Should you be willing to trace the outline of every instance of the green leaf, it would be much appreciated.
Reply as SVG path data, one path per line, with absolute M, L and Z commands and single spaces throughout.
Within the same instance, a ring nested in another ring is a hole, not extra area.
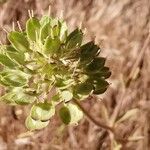
M 13 31 L 8 34 L 8 38 L 14 48 L 17 48 L 15 49 L 19 52 L 26 52 L 30 50 L 29 45 L 29 43 L 23 34 L 16 31 Z
M 62 99 L 66 102 L 71 100 L 73 98 L 73 94 L 69 91 L 62 91 L 61 95 Z
M 56 54 L 60 47 L 61 43 L 59 39 L 57 38 L 53 39 L 50 37 L 48 37 L 45 42 L 44 47 L 44 52 L 47 54 L 52 54 L 50 55 Z
M 14 67 L 18 65 L 16 64 L 6 56 L 4 54 L 0 54 L 0 64 L 1 64 L 10 68 L 16 68 Z
M 82 42 L 83 36 L 83 35 L 82 31 L 77 28 L 78 29 L 76 29 L 72 32 L 71 32 L 67 38 L 66 42 L 67 46 L 65 46 L 69 49 L 77 47 L 75 46 L 80 46 Z
M 35 119 L 35 120 L 39 120 L 44 121 L 49 120 L 55 113 L 55 108 L 51 105 L 53 104 L 47 103 L 40 103 L 33 105 L 33 106 L 31 110 L 31 117 Z
M 43 122 L 39 120 L 35 120 L 30 117 L 32 116 L 28 116 L 26 119 L 25 124 L 27 128 L 27 129 L 32 130 L 38 130 L 46 127 L 49 123 L 49 121 L 47 121 Z
M 26 29 L 27 37 L 32 41 L 37 41 L 39 35 L 40 25 L 39 20 L 35 18 L 31 18 L 27 21 L 26 25 Z
M 61 109 L 60 108 L 59 115 L 61 119 L 64 124 L 77 124 L 83 117 L 83 112 L 78 108 L 79 107 L 74 104 L 68 103 L 68 105 L 67 103 L 65 107 L 64 105 Z

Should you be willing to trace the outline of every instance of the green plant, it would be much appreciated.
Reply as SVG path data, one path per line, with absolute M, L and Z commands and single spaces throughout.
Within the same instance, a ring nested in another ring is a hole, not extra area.
M 78 28 L 68 34 L 68 29 L 66 23 L 60 19 L 51 18 L 47 16 L 43 16 L 40 20 L 32 16 L 26 23 L 26 31 L 11 31 L 7 36 L 10 43 L 9 45 L 0 45 L 0 84 L 5 87 L 6 93 L 0 99 L 4 102 L 13 105 L 27 105 L 31 104 L 32 106 L 30 113 L 26 120 L 26 127 L 30 130 L 42 129 L 47 126 L 51 117 L 55 115 L 55 110 L 57 105 L 60 105 L 59 116 L 64 124 L 76 124 L 83 116 L 82 106 L 80 108 L 80 101 L 85 99 L 91 94 L 101 94 L 105 92 L 109 85 L 109 84 L 106 80 L 111 74 L 109 68 L 105 66 L 105 58 L 99 56 L 100 48 L 91 41 L 85 44 L 82 44 L 83 36 L 82 30 Z M 55 89 L 55 93 L 51 93 L 52 89 Z

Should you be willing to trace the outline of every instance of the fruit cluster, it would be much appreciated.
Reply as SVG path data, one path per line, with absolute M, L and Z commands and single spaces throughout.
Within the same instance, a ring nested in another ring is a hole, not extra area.
M 69 34 L 66 23 L 62 19 L 51 18 L 47 16 L 43 16 L 40 20 L 32 16 L 26 23 L 26 29 L 23 31 L 11 31 L 8 35 L 9 45 L 0 45 L 0 84 L 5 87 L 6 93 L 0 99 L 4 102 L 13 105 L 22 105 L 33 104 L 29 115 L 26 120 L 26 125 L 29 130 L 41 129 L 48 125 L 50 119 L 55 113 L 55 109 L 58 104 L 62 103 L 59 113 L 60 117 L 65 124 L 77 123 L 83 116 L 82 111 L 74 104 L 70 101 L 73 99 L 83 100 L 91 94 L 101 94 L 105 92 L 109 84 L 106 80 L 111 74 L 109 68 L 105 66 L 105 58 L 99 56 L 100 48 L 91 41 L 85 44 L 82 44 L 83 36 L 83 32 L 78 28 Z M 51 97 L 51 89 L 55 89 L 55 91 Z

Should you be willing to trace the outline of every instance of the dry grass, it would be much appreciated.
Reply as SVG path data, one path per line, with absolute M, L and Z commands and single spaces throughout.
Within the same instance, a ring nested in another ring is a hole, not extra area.
M 134 108 L 138 108 L 138 113 L 136 113 L 130 118 L 116 125 L 117 133 L 122 137 L 139 136 L 143 136 L 143 139 L 136 141 L 132 141 L 123 146 L 122 149 L 127 150 L 148 150 L 150 147 L 150 71 L 150 39 L 148 35 L 150 30 L 150 0 L 50 0 L 9 0 L 4 4 L 0 4 L 0 25 L 10 31 L 12 22 L 20 21 L 22 25 L 28 17 L 27 9 L 33 9 L 36 15 L 40 17 L 43 12 L 48 10 L 49 3 L 52 7 L 52 16 L 60 16 L 60 10 L 64 10 L 64 17 L 72 29 L 79 25 L 83 20 L 83 26 L 87 28 L 87 33 L 86 40 L 93 39 L 102 47 L 102 54 L 108 58 L 108 64 L 112 70 L 112 76 L 110 80 L 111 85 L 106 94 L 100 96 L 96 98 L 92 98 L 84 102 L 84 105 L 95 118 L 104 120 L 110 123 L 110 120 L 117 120 L 125 113 Z M 28 108 L 19 107 L 15 108 L 1 104 L 0 107 L 0 150 L 21 150 L 73 150 L 110 150 L 111 144 L 108 134 L 104 130 L 99 128 L 85 118 L 77 127 L 62 127 L 60 122 L 56 116 L 51 122 L 48 128 L 35 133 L 29 137 L 19 138 L 20 134 L 26 131 L 24 127 L 24 121 Z M 3 43 L 8 42 L 5 40 L 6 34 L 1 27 L 0 32 L 0 38 Z

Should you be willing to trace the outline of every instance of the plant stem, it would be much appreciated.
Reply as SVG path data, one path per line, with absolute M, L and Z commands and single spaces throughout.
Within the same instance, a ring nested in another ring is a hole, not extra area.
M 94 124 L 104 129 L 108 130 L 112 132 L 114 132 L 114 129 L 111 127 L 101 122 L 94 119 L 92 115 L 91 117 L 91 113 L 90 115 L 87 110 L 82 106 L 78 100 L 74 99 L 73 100 L 73 101 L 83 112 Z

